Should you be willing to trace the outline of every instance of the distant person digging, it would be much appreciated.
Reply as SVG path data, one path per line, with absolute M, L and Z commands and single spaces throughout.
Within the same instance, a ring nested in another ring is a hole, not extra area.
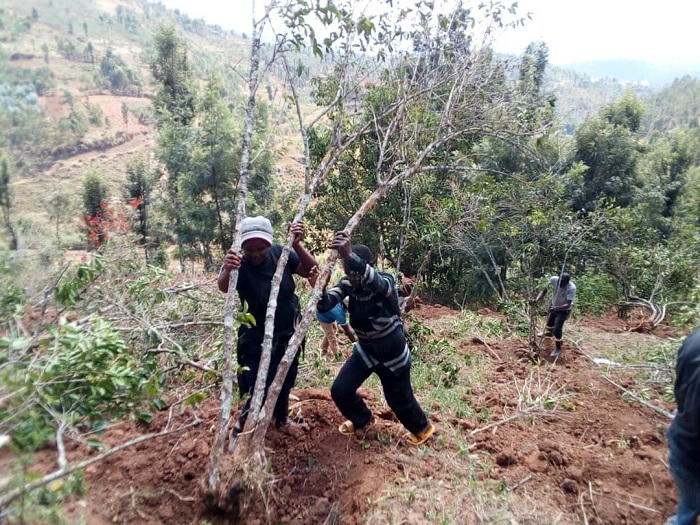
M 422 445 L 434 434 L 435 428 L 429 421 L 414 395 L 410 378 L 411 358 L 399 309 L 398 297 L 393 276 L 374 270 L 372 251 L 365 245 L 352 245 L 349 234 L 343 230 L 335 235 L 330 247 L 337 250 L 343 261 L 345 275 L 339 283 L 323 294 L 317 307 L 320 312 L 328 311 L 349 296 L 348 308 L 350 323 L 358 338 L 351 355 L 345 362 L 334 381 L 331 390 L 332 397 L 340 411 L 348 420 L 341 424 L 338 430 L 342 435 L 353 435 L 356 431 L 369 429 L 373 419 L 372 413 L 356 390 L 374 373 L 379 377 L 387 403 L 405 428 L 409 431 L 408 442 L 414 446 Z
M 548 285 L 553 287 L 553 293 L 548 312 L 548 318 L 544 331 L 537 334 L 538 337 L 549 337 L 554 336 L 555 340 L 555 348 L 549 357 L 557 357 L 561 354 L 563 337 L 563 327 L 564 323 L 569 317 L 576 294 L 576 285 L 571 281 L 570 274 L 563 272 L 558 276 L 552 276 Z M 535 299 L 531 301 L 531 305 L 539 302 L 547 292 L 548 286 L 540 291 Z

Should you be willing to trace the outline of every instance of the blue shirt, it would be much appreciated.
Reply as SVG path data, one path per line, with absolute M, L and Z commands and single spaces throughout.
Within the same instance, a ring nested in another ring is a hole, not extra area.
M 346 315 L 341 303 L 337 303 L 331 310 L 325 312 L 321 312 L 317 310 L 316 315 L 318 320 L 323 323 L 330 324 L 337 322 L 340 326 L 347 324 Z

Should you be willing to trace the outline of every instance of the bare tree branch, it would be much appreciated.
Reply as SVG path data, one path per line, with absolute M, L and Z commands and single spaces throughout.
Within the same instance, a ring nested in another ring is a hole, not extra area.
M 173 430 L 166 431 L 144 435 L 112 448 L 94 457 L 69 466 L 66 462 L 65 467 L 46 475 L 41 478 L 9 491 L 3 493 L 0 497 L 0 507 L 5 507 L 19 497 L 74 472 L 85 468 L 90 465 L 101 461 L 107 457 L 137 444 L 150 440 L 180 432 L 198 425 L 201 423 L 200 418 L 188 424 Z

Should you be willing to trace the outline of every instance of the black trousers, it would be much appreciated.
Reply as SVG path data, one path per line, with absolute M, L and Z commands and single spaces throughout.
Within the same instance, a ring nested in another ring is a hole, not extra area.
M 545 331 L 551 333 L 555 338 L 555 344 L 557 348 L 561 348 L 561 344 L 563 335 L 563 327 L 564 323 L 568 318 L 572 310 L 567 310 L 563 311 L 550 311 Z
M 237 376 L 240 395 L 248 397 L 239 420 L 239 428 L 242 429 L 250 409 L 251 400 L 259 368 L 261 356 L 262 339 L 259 335 L 249 333 L 239 333 L 237 348 L 237 359 L 239 367 Z M 273 412 L 273 421 L 278 424 L 286 424 L 289 406 L 289 395 L 296 382 L 298 370 L 300 351 L 298 351 L 285 379 Z M 271 360 L 266 380 L 265 391 L 265 398 L 269 388 L 273 381 L 280 363 L 292 334 L 291 332 L 283 334 L 275 334 L 273 338 Z
M 427 418 L 415 397 L 412 388 L 410 378 L 410 365 L 404 366 L 397 375 L 381 363 L 370 369 L 366 368 L 361 357 L 355 351 L 345 363 L 335 379 L 331 388 L 331 395 L 340 412 L 358 428 L 366 426 L 372 420 L 372 414 L 359 394 L 357 390 L 372 373 L 376 373 L 380 379 L 385 397 L 388 404 L 404 427 L 414 434 L 425 429 L 428 424 Z

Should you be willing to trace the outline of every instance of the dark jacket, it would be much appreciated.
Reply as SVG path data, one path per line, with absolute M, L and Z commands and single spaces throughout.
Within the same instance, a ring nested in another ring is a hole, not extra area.
M 351 272 L 359 278 L 359 285 L 354 285 L 346 276 L 322 296 L 317 307 L 320 312 L 328 311 L 345 298 L 349 296 L 348 311 L 350 324 L 359 338 L 354 348 L 360 355 L 368 369 L 380 363 L 397 372 L 410 365 L 410 354 L 404 333 L 394 278 L 390 275 L 376 270 L 355 254 L 346 262 Z
M 696 472 L 700 472 L 700 328 L 696 330 L 684 340 L 678 352 L 676 368 L 676 380 L 674 389 L 677 405 L 677 413 L 668 431 L 669 446 L 672 453 L 690 469 Z

